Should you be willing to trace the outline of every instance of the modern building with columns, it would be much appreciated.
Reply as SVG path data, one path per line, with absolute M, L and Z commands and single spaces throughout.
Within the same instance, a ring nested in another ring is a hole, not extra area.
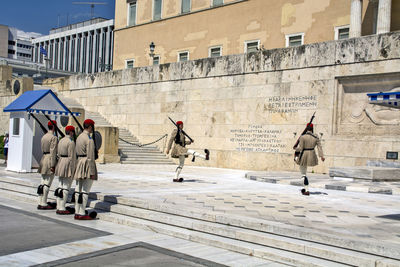
M 271 1 L 259 0 L 116 0 L 115 27 L 115 42 L 113 70 L 190 60 L 252 52 L 262 49 L 269 49 L 315 43 L 400 30 L 400 0 L 277 0 Z M 150 43 L 155 44 L 154 52 L 150 52 Z
M 97 18 L 51 30 L 49 35 L 40 37 L 32 40 L 33 46 L 33 62 L 46 63 L 49 68 L 73 72 L 88 73 L 94 73 L 113 69 L 112 68 L 114 34 L 113 36 L 114 24 L 114 20 L 108 20 L 101 18 Z M 47 57 L 41 51 L 41 47 L 47 51 Z

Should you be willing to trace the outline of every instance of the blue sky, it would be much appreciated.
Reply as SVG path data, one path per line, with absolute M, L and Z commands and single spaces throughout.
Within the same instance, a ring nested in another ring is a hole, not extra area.
M 51 28 L 56 28 L 58 25 L 63 26 L 67 25 L 67 16 L 69 24 L 78 22 L 90 19 L 91 10 L 90 5 L 76 5 L 72 2 L 103 2 L 108 4 L 106 5 L 96 5 L 94 9 L 94 16 L 110 19 L 114 18 L 115 0 L 33 0 L 1 0 L 0 17 L 0 24 L 6 25 L 10 27 L 15 27 L 23 31 L 40 33 L 45 35 L 48 34 Z

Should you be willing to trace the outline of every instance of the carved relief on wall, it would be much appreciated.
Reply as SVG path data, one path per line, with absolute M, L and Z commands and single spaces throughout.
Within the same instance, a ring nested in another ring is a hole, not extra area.
M 337 90 L 338 104 L 337 102 L 336 134 L 356 135 L 365 136 L 388 136 L 396 134 L 400 134 L 400 109 L 393 108 L 372 104 L 370 104 L 367 95 L 368 93 L 391 92 L 400 92 L 400 75 L 383 75 L 371 75 L 366 77 L 346 78 L 342 80 L 339 79 Z

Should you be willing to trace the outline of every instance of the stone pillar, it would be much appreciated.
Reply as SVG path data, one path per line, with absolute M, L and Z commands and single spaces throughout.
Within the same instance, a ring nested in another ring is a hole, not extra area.
M 119 130 L 117 127 L 105 126 L 98 126 L 100 127 L 95 127 L 95 130 L 99 132 L 101 134 L 102 138 L 102 144 L 99 150 L 99 157 L 97 161 L 99 163 L 119 163 L 120 161 L 120 157 L 118 154 L 118 148 Z
M 362 18 L 362 0 L 351 0 L 351 4 L 350 21 L 350 38 L 356 37 L 360 37 L 361 36 Z
M 377 29 L 377 34 L 385 33 L 390 32 L 391 18 L 391 0 L 379 0 L 378 9 Z

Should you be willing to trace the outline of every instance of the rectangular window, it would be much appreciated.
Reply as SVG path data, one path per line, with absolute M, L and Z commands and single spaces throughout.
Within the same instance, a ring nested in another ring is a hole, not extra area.
M 183 52 L 179 52 L 178 57 L 178 62 L 182 62 L 190 60 L 189 59 L 189 52 L 187 51 Z
M 286 35 L 286 47 L 290 47 L 303 45 L 304 43 L 304 33 L 299 33 L 301 34 L 296 34 Z
M 154 0 L 153 5 L 153 20 L 157 20 L 161 19 L 162 7 L 162 0 Z
M 257 41 L 247 41 L 245 44 L 245 53 L 248 53 L 257 52 L 259 48 L 259 42 L 260 44 L 259 40 L 255 40 Z
M 212 0 L 212 6 L 218 6 L 223 5 L 224 1 L 222 0 Z
M 160 63 L 160 56 L 159 55 L 155 55 L 153 58 L 153 65 L 159 65 Z
M 129 7 L 128 14 L 129 12 L 128 19 L 128 26 L 131 26 L 136 25 L 136 15 L 137 9 L 136 11 L 137 5 L 136 1 L 133 1 L 129 3 Z
M 126 60 L 126 67 L 127 69 L 131 69 L 134 68 L 134 59 L 128 59 L 130 60 Z
M 13 118 L 13 135 L 14 135 L 18 136 L 20 133 L 20 118 Z
M 9 39 L 8 44 L 13 46 L 17 43 L 14 41 L 10 40 Z
M 218 57 L 222 56 L 222 47 L 220 46 L 216 47 L 211 47 L 209 50 L 209 57 Z
M 349 26 L 347 25 L 345 26 L 335 27 L 335 40 L 339 40 L 348 39 L 349 37 Z
M 191 10 L 191 0 L 182 0 L 181 11 L 181 13 L 189 13 Z

